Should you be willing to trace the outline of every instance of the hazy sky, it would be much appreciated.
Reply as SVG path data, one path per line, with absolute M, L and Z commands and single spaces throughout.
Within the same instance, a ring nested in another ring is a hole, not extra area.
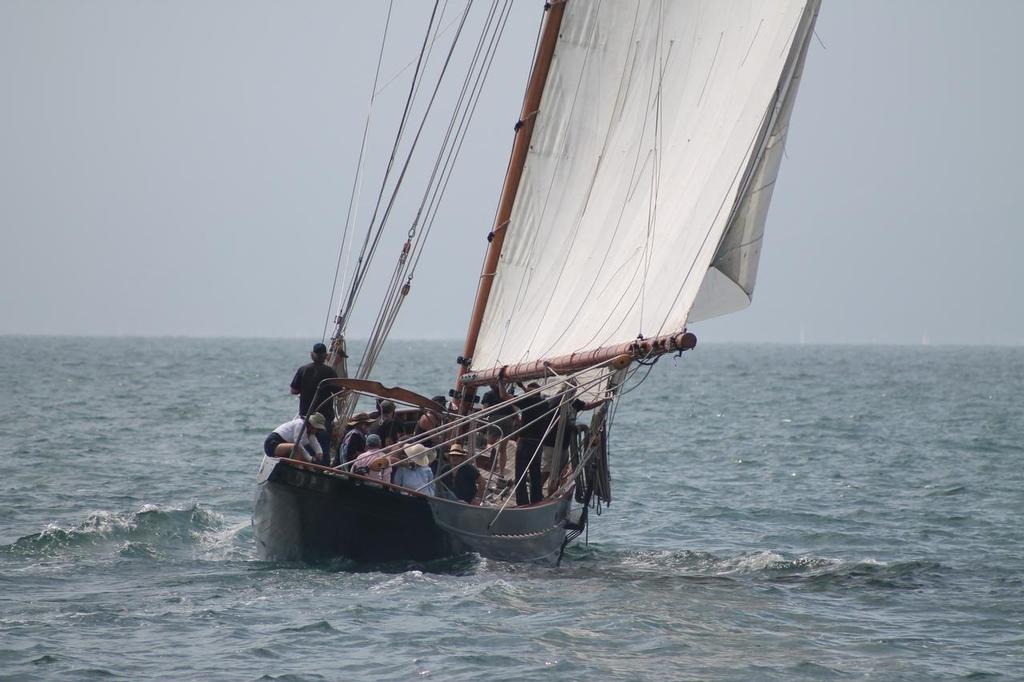
M 322 333 L 386 8 L 384 2 L 47 2 L 0 0 L 0 292 L 0 333 L 320 337 Z M 1019 265 L 1024 243 L 1016 202 L 1024 190 L 1024 87 L 1023 2 L 984 2 L 824 0 L 791 126 L 787 150 L 769 218 L 754 304 L 746 311 L 693 328 L 704 341 L 864 342 L 1024 344 L 1024 273 Z M 517 3 L 457 172 L 394 337 L 462 338 L 508 154 L 543 3 Z M 383 77 L 399 77 L 379 94 L 358 226 L 363 231 L 408 75 L 401 67 L 415 57 L 428 2 L 397 2 Z M 390 269 L 423 186 L 411 181 L 377 261 Z M 380 297 L 368 289 L 360 304 L 372 316 Z M 367 333 L 366 314 L 354 322 L 353 337 Z M 445 25 L 463 3 L 451 0 Z

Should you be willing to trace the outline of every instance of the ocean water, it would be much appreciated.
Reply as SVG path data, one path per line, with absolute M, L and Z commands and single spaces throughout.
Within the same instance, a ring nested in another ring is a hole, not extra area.
M 675 362 L 665 357 L 621 403 L 612 431 L 614 499 L 558 568 L 500 563 L 469 556 L 423 565 L 285 565 L 256 561 L 250 515 L 262 439 L 296 409 L 286 387 L 309 342 L 259 340 L 0 338 L 0 679 L 385 679 L 841 680 L 1024 679 L 1024 348 L 848 347 L 701 345 Z M 382 357 L 379 378 L 432 395 L 450 386 L 458 344 L 397 342 Z

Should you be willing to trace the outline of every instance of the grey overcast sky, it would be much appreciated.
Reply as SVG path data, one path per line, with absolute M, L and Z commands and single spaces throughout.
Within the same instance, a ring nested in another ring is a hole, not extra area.
M 385 2 L 0 1 L 0 321 L 0 334 L 47 334 L 318 337 L 322 333 L 386 8 Z M 1019 264 L 1024 247 L 1017 203 L 1023 188 L 1023 2 L 824 0 L 792 123 L 787 150 L 769 218 L 755 301 L 747 311 L 694 326 L 703 341 L 902 343 L 1024 344 L 1024 274 Z M 458 168 L 393 338 L 459 338 L 463 335 L 528 69 L 542 2 L 517 2 Z M 398 1 L 382 72 L 397 79 L 381 92 L 372 125 L 359 228 L 364 229 L 401 98 L 429 8 L 427 2 Z M 402 203 L 377 262 L 382 268 L 393 265 L 414 201 Z M 364 293 L 351 335 L 363 336 L 380 299 L 373 290 Z M 444 24 L 455 17 L 452 0 Z

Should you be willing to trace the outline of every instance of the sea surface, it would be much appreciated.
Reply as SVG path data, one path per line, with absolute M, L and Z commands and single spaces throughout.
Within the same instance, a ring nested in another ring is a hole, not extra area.
M 407 680 L 845 680 L 1024 679 L 1024 348 L 701 345 L 677 360 L 666 356 L 621 403 L 612 431 L 613 503 L 568 552 L 561 567 L 505 564 L 470 556 L 426 564 L 355 565 L 343 562 L 314 566 L 257 562 L 250 518 L 256 472 L 265 435 L 296 411 L 287 383 L 314 341 L 0 337 L 0 679 Z M 381 360 L 378 378 L 432 395 L 450 387 L 458 344 L 395 342 Z

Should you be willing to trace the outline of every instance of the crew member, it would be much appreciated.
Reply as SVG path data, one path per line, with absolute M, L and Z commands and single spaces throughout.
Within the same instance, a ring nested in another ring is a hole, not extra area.
M 310 354 L 311 362 L 298 368 L 290 384 L 291 393 L 299 396 L 299 417 L 307 416 L 311 410 L 320 413 L 324 418 L 326 426 L 317 436 L 323 453 L 330 453 L 332 426 L 335 415 L 331 389 L 320 387 L 322 380 L 337 378 L 337 374 L 333 368 L 326 364 L 327 348 L 323 343 L 316 343 Z
M 264 450 L 267 456 L 275 457 L 300 459 L 307 462 L 323 463 L 324 455 L 316 436 L 325 429 L 325 420 L 321 414 L 314 412 L 308 419 L 298 418 L 292 420 L 281 425 L 268 435 L 264 443 Z

